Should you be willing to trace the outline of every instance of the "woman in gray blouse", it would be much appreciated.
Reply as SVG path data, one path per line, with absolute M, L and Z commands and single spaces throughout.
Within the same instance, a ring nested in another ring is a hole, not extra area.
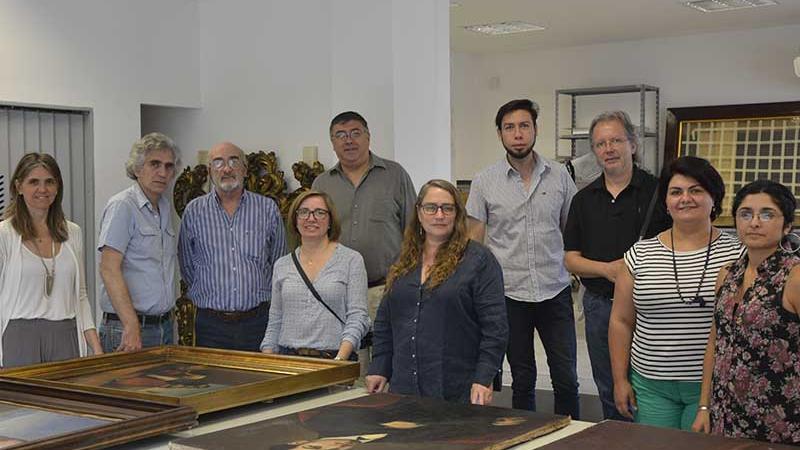
M 366 303 L 367 293 L 367 277 L 363 259 L 359 253 L 338 243 L 340 227 L 331 198 L 326 193 L 310 190 L 298 195 L 289 209 L 290 234 L 299 245 L 292 254 L 283 256 L 275 263 L 272 282 L 272 296 L 268 325 L 261 346 L 262 352 L 301 355 L 337 359 L 356 359 L 356 351 L 369 326 Z M 297 263 L 319 295 L 320 299 L 316 298 L 298 270 Z

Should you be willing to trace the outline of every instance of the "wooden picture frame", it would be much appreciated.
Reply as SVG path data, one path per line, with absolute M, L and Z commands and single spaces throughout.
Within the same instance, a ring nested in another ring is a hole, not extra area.
M 664 160 L 663 167 L 667 166 L 676 158 L 687 154 L 707 158 L 721 174 L 726 186 L 726 195 L 723 201 L 723 212 L 715 223 L 722 226 L 733 226 L 730 207 L 736 191 L 751 180 L 766 178 L 782 183 L 794 191 L 796 197 L 800 200 L 800 101 L 786 102 L 693 107 L 667 108 Z
M 144 438 L 182 430 L 196 425 L 197 414 L 191 407 L 175 406 L 37 385 L 17 380 L 0 379 L 0 446 L 5 449 L 26 450 L 57 450 L 97 449 L 121 444 Z
M 0 371 L 2 377 L 25 380 L 39 385 L 65 388 L 87 392 L 180 406 L 190 406 L 202 414 L 316 389 L 337 384 L 350 383 L 359 377 L 360 365 L 352 362 L 195 347 L 163 346 L 130 353 L 116 353 L 11 369 Z

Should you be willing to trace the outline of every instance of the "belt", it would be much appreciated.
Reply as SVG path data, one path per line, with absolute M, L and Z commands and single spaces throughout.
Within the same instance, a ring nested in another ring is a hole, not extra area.
M 198 307 L 198 312 L 202 312 L 210 316 L 221 320 L 225 322 L 237 322 L 252 318 L 257 317 L 264 307 L 265 309 L 269 302 L 262 302 L 259 306 L 245 311 L 221 311 Z
M 147 315 L 136 313 L 137 317 L 142 326 L 154 323 L 159 324 L 166 321 L 169 321 L 171 317 L 171 312 L 167 312 L 161 315 Z M 122 321 L 117 314 L 105 312 L 104 315 L 107 320 L 111 320 Z
M 371 288 L 385 285 L 386 281 L 384 277 L 380 279 L 368 282 L 368 288 Z
M 330 359 L 334 359 L 338 353 L 338 350 L 322 350 L 311 348 L 294 348 L 279 346 L 279 353 L 287 355 L 294 355 Z M 358 361 L 358 355 L 355 350 L 350 354 L 349 361 Z

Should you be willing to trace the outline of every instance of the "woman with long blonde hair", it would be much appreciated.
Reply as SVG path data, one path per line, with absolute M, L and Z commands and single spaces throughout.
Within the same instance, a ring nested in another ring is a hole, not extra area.
M 406 229 L 400 255 L 387 274 L 386 293 L 375 318 L 373 358 L 367 377 L 367 389 L 371 392 L 382 392 L 389 385 L 389 392 L 439 398 L 463 403 L 488 404 L 492 401 L 491 383 L 502 363 L 508 337 L 508 330 L 501 268 L 491 252 L 481 244 L 469 240 L 466 230 L 466 212 L 458 192 L 452 184 L 443 180 L 431 180 L 422 187 L 416 202 L 416 213 Z

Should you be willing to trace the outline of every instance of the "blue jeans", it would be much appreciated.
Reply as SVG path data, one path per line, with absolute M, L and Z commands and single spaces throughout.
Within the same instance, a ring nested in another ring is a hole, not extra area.
M 236 321 L 225 320 L 206 309 L 198 308 L 195 323 L 196 346 L 203 347 L 260 352 L 260 345 L 264 337 L 268 320 L 269 304 L 265 302 L 258 307 L 256 315 Z
M 509 340 L 507 355 L 512 374 L 512 406 L 517 409 L 536 410 L 535 398 L 536 368 L 534 344 L 534 329 L 538 332 L 546 353 L 554 394 L 554 410 L 556 414 L 568 415 L 575 419 L 579 419 L 579 404 L 576 362 L 577 358 L 575 325 L 570 288 L 568 286 L 554 298 L 538 303 L 517 301 L 506 297 L 506 301 L 509 324 Z
M 173 343 L 173 322 L 171 319 L 156 322 L 140 324 L 140 332 L 142 348 L 153 347 L 164 345 L 168 345 Z M 112 320 L 108 318 L 104 318 L 99 331 L 99 335 L 104 352 L 108 353 L 116 351 L 122 341 L 123 327 L 122 323 L 118 320 Z
M 592 371 L 593 378 L 598 390 L 599 397 L 602 403 L 603 419 L 630 421 L 618 412 L 615 405 L 613 391 L 613 383 L 608 342 L 608 327 L 612 304 L 612 298 L 586 290 L 583 297 L 583 305 L 585 317 L 585 334 Z

